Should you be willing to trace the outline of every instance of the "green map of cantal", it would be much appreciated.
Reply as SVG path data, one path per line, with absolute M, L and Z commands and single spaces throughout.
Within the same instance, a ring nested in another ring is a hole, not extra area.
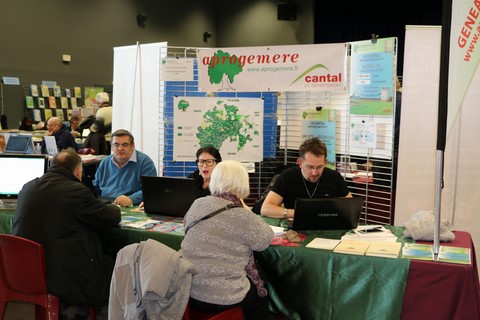
M 253 135 L 257 136 L 259 135 L 259 131 L 255 129 L 255 124 L 249 121 L 249 115 L 243 115 L 238 113 L 238 107 L 234 105 L 229 105 L 225 104 L 222 109 L 215 107 L 204 114 L 202 123 L 198 128 L 197 138 L 199 139 L 200 146 L 205 147 L 203 146 L 211 145 L 220 150 L 224 141 L 228 140 L 232 142 L 237 141 L 237 151 L 242 150 L 246 143 L 253 140 Z
M 263 107 L 261 99 L 241 98 L 190 98 L 184 97 L 175 101 L 175 156 L 178 161 L 193 155 L 194 151 L 200 147 L 211 145 L 220 150 L 223 158 L 239 158 L 250 161 L 254 154 L 262 154 L 263 146 L 263 140 L 261 124 L 263 124 Z

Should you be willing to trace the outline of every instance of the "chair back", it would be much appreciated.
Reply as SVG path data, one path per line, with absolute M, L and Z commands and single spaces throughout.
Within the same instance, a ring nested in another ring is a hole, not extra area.
M 15 292 L 21 295 L 25 295 L 32 296 L 33 301 L 35 296 L 47 295 L 46 280 L 46 272 L 44 250 L 41 244 L 35 242 L 27 239 L 16 236 L 4 234 L 0 234 L 0 285 L 2 291 L 11 292 Z
M 47 291 L 46 278 L 46 266 L 44 249 L 42 245 L 34 241 L 22 237 L 5 234 L 0 234 L 0 319 L 3 319 L 6 303 L 9 301 L 20 301 L 35 304 L 35 319 L 39 319 L 58 320 L 60 299 Z M 89 311 L 90 320 L 96 320 L 96 310 L 92 305 Z
M 224 310 L 208 312 L 194 308 L 188 303 L 182 320 L 243 320 L 244 316 L 242 308 L 239 306 L 229 308 Z
M 88 154 L 95 155 L 96 153 L 96 151 L 92 148 L 80 148 L 79 150 L 78 148 L 77 154 L 87 155 Z

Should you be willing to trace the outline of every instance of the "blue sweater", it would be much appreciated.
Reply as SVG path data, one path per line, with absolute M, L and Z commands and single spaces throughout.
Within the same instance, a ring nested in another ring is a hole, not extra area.
M 149 157 L 149 156 L 139 151 L 135 150 L 136 154 L 136 162 L 131 158 L 125 166 L 120 169 L 112 162 L 113 155 L 110 155 L 103 160 L 102 161 L 97 169 L 93 183 L 98 196 L 115 198 L 121 195 L 126 195 L 131 199 L 134 205 L 140 204 L 143 200 L 141 180 L 140 176 L 157 176 L 157 172 L 154 163 Z

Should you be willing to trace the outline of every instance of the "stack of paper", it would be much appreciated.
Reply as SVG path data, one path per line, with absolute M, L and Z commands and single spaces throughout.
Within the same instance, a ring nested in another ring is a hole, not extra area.
M 397 242 L 397 237 L 392 232 L 381 225 L 359 225 L 357 228 L 352 230 L 354 232 L 342 236 L 342 240 L 361 240 L 372 241 L 381 242 L 379 241 L 386 242 Z
M 334 249 L 333 251 L 337 253 L 341 253 L 359 255 L 364 255 L 368 248 L 370 244 L 370 242 L 368 241 L 358 240 L 342 240 Z
M 314 238 L 313 240 L 306 245 L 306 247 L 319 249 L 332 250 L 340 243 L 340 240 L 336 239 L 318 238 Z
M 400 252 L 402 247 L 402 243 L 400 242 L 371 242 L 371 243 L 366 252 L 365 255 L 369 256 L 373 256 L 389 258 L 398 258 L 398 256 Z

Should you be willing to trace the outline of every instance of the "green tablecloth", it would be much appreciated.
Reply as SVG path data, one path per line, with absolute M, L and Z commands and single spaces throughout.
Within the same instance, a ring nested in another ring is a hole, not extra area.
M 277 246 L 271 246 L 263 252 L 256 255 L 259 262 L 266 274 L 269 282 L 269 292 L 272 308 L 285 315 L 290 319 L 400 319 L 404 292 L 407 280 L 409 265 L 409 260 L 403 259 L 392 259 L 364 256 L 359 256 L 333 253 L 332 251 L 308 248 L 304 246 L 315 237 L 320 237 L 337 239 L 341 237 L 341 232 L 336 231 L 310 232 L 301 247 L 296 248 Z M 396 235 L 403 233 L 403 228 L 389 227 Z

